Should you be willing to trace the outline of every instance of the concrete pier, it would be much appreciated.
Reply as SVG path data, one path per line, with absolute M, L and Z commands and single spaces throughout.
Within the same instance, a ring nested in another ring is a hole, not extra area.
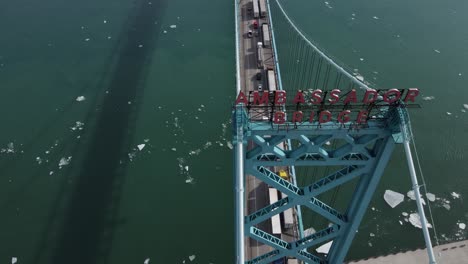
M 426 249 L 419 249 L 419 250 L 404 252 L 391 255 L 384 256 L 362 260 L 356 261 L 348 262 L 348 264 L 402 264 L 425 263 L 429 263 L 428 257 Z M 436 259 L 438 264 L 457 264 L 468 263 L 468 240 L 461 241 L 447 244 L 434 247 L 434 251 Z

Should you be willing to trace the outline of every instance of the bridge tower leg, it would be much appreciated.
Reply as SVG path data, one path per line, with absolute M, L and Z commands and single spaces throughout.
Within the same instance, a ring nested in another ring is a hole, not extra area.
M 238 233 L 244 228 L 243 235 L 236 238 L 243 241 L 245 236 L 264 245 L 269 246 L 272 250 L 245 261 L 244 263 L 270 263 L 286 257 L 291 257 L 301 260 L 305 263 L 326 263 L 341 264 L 346 256 L 356 232 L 375 191 L 396 143 L 402 143 L 398 136 L 402 132 L 392 123 L 399 124 L 395 119 L 371 120 L 364 126 L 352 123 L 345 125 L 334 122 L 324 124 L 306 123 L 300 125 L 289 123 L 277 125 L 266 122 L 254 122 L 249 119 L 248 108 L 238 107 L 233 111 L 234 135 L 234 143 L 236 143 L 236 194 L 237 208 L 236 221 Z M 330 223 L 327 227 L 301 238 L 286 237 L 281 234 L 273 234 L 270 229 L 262 228 L 261 223 L 296 206 L 309 209 Z M 285 195 L 277 201 L 264 204 L 259 210 L 248 212 L 242 222 L 240 216 L 249 209 L 240 196 L 249 191 L 247 186 L 244 193 L 243 182 L 249 174 Z M 299 186 L 291 180 L 280 176 L 279 169 L 292 166 L 311 167 L 333 167 L 330 173 L 312 182 Z M 354 180 L 357 182 L 350 200 L 343 212 L 320 200 L 320 195 Z M 314 249 L 333 240 L 331 248 L 327 255 L 315 253 Z M 342 143 L 337 146 L 331 146 L 327 143 L 336 140 Z M 246 142 L 250 142 L 251 148 L 240 151 Z M 244 177 L 238 177 L 243 170 Z M 286 142 L 295 142 L 290 146 Z M 237 249 L 239 254 L 244 249 Z

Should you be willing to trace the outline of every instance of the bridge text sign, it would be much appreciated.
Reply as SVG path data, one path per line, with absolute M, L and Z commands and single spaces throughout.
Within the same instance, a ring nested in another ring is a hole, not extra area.
M 235 104 L 237 105 L 242 104 L 248 108 L 265 109 L 268 114 L 268 120 L 276 124 L 283 124 L 289 120 L 294 123 L 311 122 L 317 121 L 320 123 L 326 123 L 332 121 L 334 117 L 338 122 L 343 124 L 353 121 L 359 124 L 367 123 L 373 109 L 379 109 L 383 107 L 420 107 L 414 103 L 419 94 L 419 88 L 409 88 L 407 89 L 388 89 L 378 90 L 370 89 L 360 93 L 353 89 L 344 93 L 338 89 L 334 89 L 330 91 L 323 91 L 319 89 L 304 91 L 300 90 L 291 98 L 286 91 L 281 90 L 270 92 L 251 92 L 247 95 L 242 92 L 238 94 Z M 288 112 L 293 112 L 288 117 Z

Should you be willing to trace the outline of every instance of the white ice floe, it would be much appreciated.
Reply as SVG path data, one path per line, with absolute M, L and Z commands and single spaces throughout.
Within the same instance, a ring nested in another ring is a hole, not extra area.
M 455 192 L 452 192 L 451 195 L 453 198 L 453 199 L 457 199 L 460 198 L 460 194 Z
M 368 234 L 371 236 L 369 237 L 375 237 L 375 234 L 373 233 Z
M 165 34 L 167 34 L 167 31 L 165 30 L 162 32 Z
M 313 227 L 311 227 L 305 230 L 304 231 L 304 237 L 314 234 L 316 231 Z
M 436 200 L 436 196 L 434 194 L 430 193 L 426 193 L 426 196 L 429 201 L 434 202 Z
M 413 214 L 410 214 L 409 221 L 412 225 L 418 228 L 422 228 L 422 225 L 421 220 L 419 214 L 415 213 L 411 213 Z M 432 228 L 432 225 L 428 223 L 427 219 L 426 221 L 428 228 Z
M 464 223 L 458 223 L 458 227 L 463 230 L 466 228 L 466 224 Z
M 138 47 L 141 48 L 144 46 L 141 44 L 139 44 Z
M 325 244 L 324 244 L 316 249 L 317 252 L 320 253 L 324 254 L 328 254 L 329 251 L 331 247 L 333 241 L 331 241 L 329 242 Z
M 170 25 L 170 29 L 171 28 L 173 29 L 177 27 L 177 25 L 172 24 L 174 25 Z
M 185 166 L 184 168 L 188 173 L 189 169 L 189 166 Z
M 439 53 L 441 53 L 439 50 L 435 49 L 434 48 L 434 52 Z
M 90 41 L 90 38 L 86 38 L 85 40 L 86 42 Z
M 401 221 L 399 221 L 400 225 L 403 225 L 403 222 Z
M 176 151 L 178 149 L 174 148 L 171 148 L 172 151 Z
M 468 104 L 463 104 L 463 106 L 467 111 L 468 109 Z
M 360 61 L 364 61 L 364 58 L 360 58 Z
M 404 195 L 400 193 L 392 191 L 393 190 L 386 190 L 384 194 L 384 200 L 388 203 L 390 207 L 394 208 L 399 204 L 404 201 Z
M 186 179 L 185 183 L 190 184 L 194 184 L 194 178 L 193 178 L 189 176 L 186 178 Z
M 452 113 L 450 112 L 446 112 L 447 115 L 452 115 Z
M 462 73 L 457 74 L 460 76 L 462 76 Z
M 192 261 L 196 258 L 196 255 L 191 255 L 190 257 L 189 255 L 189 260 Z
M 103 23 L 106 24 L 107 22 L 107 20 L 104 20 Z
M 64 166 L 69 165 L 70 162 L 72 158 L 72 156 L 70 156 L 67 158 L 64 157 L 60 159 L 59 163 L 59 167 L 63 167 Z
M 373 16 L 373 20 L 374 19 L 378 20 L 380 18 L 376 16 Z
M 50 171 L 49 174 L 49 175 L 53 175 L 54 173 L 54 171 Z
M 137 145 L 137 146 L 140 151 L 143 150 L 144 146 L 145 148 L 145 144 L 141 144 Z
M 412 200 L 416 200 L 415 195 L 413 190 L 411 190 L 407 192 L 408 199 L 409 198 Z M 421 201 L 423 205 L 426 205 L 425 201 L 422 197 L 421 200 Z
M 12 257 L 11 259 L 11 263 L 13 264 L 17 263 L 18 259 L 17 257 Z
M 406 212 L 402 212 L 402 215 L 406 217 L 406 216 L 410 215 Z
M 36 157 L 36 162 L 40 165 L 42 163 L 42 159 L 40 157 Z
M 448 210 L 452 209 L 451 208 L 449 204 L 444 204 L 441 206 Z
M 325 145 L 330 146 L 331 144 L 330 140 L 329 142 L 328 140 L 326 143 L 325 141 Z
M 424 101 L 428 101 L 433 100 L 436 98 L 433 96 L 426 96 L 422 98 Z
M 78 96 L 76 99 L 76 101 L 80 102 L 86 100 L 85 96 Z
M 229 140 L 227 143 L 227 147 L 230 149 L 233 149 L 233 145 Z
M 150 258 L 146 258 L 148 259 L 145 259 L 144 264 L 149 264 L 150 260 Z
M 82 130 L 84 125 L 84 123 L 79 121 L 76 121 L 75 124 L 75 126 L 69 128 L 73 131 L 78 130 Z

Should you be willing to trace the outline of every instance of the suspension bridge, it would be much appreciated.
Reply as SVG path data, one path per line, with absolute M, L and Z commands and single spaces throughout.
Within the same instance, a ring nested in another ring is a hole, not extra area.
M 420 198 L 419 185 L 414 167 L 411 144 L 412 136 L 408 108 L 418 107 L 414 100 L 418 94 L 418 89 L 396 90 L 384 90 L 338 63 L 311 42 L 290 18 L 279 0 L 235 0 L 237 85 L 237 98 L 233 111 L 233 139 L 235 162 L 236 223 L 236 264 L 275 263 L 343 263 L 362 219 L 371 200 L 386 166 L 396 145 L 403 145 L 406 155 L 417 203 L 420 219 L 427 219 Z M 393 256 L 362 263 L 437 263 L 426 221 L 421 221 L 428 254 L 412 253 L 397 255 L 401 262 Z M 461 263 L 456 261 L 468 256 L 465 246 L 457 245 L 457 250 L 445 251 L 441 248 L 436 250 L 438 257 L 449 253 L 455 261 L 442 263 Z M 304 217 L 308 218 L 314 228 L 302 221 Z

